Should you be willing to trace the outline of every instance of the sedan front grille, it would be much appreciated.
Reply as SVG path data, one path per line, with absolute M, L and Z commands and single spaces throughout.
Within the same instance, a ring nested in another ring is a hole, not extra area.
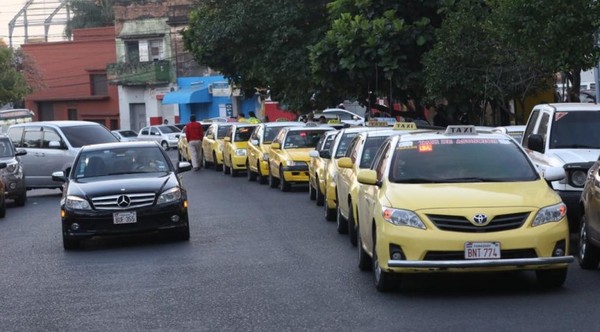
M 126 194 L 105 196 L 92 198 L 92 202 L 95 209 L 100 210 L 123 210 L 148 206 L 150 206 L 154 203 L 155 197 L 155 193 L 139 193 L 137 194 Z
M 464 251 L 428 251 L 423 260 L 430 261 L 460 260 L 465 260 L 464 255 Z M 510 250 L 501 250 L 501 259 L 509 259 L 532 258 L 536 258 L 538 257 L 534 249 L 514 249 Z
M 482 233 L 502 231 L 516 229 L 521 227 L 530 214 L 528 211 L 524 213 L 520 213 L 501 215 L 495 216 L 486 226 L 477 226 L 471 223 L 469 220 L 462 216 L 440 215 L 426 215 L 435 225 L 439 230 L 449 231 L 475 233 Z

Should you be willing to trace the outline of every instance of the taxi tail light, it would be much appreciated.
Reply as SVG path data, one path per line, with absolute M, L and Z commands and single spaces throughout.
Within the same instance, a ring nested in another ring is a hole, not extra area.
M 405 256 L 400 246 L 394 244 L 390 244 L 389 246 L 390 258 L 393 260 L 405 260 Z
M 566 250 L 566 239 L 565 241 L 564 239 L 557 242 L 553 250 L 552 255 L 554 257 L 558 257 L 565 256 L 567 251 Z

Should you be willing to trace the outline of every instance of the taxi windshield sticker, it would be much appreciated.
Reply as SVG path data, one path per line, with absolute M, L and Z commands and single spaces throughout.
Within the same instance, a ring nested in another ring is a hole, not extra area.
M 568 112 L 556 112 L 554 117 L 554 121 L 558 121 L 559 120 L 568 114 Z
M 429 152 L 433 151 L 433 145 L 431 144 L 420 144 L 418 148 L 418 151 L 421 152 Z
M 418 149 L 419 152 L 429 152 L 433 151 L 435 145 L 454 145 L 477 144 L 511 144 L 510 139 L 474 138 L 459 138 L 455 139 L 436 139 L 419 141 L 409 142 L 399 142 L 396 149 L 399 150 L 414 149 Z

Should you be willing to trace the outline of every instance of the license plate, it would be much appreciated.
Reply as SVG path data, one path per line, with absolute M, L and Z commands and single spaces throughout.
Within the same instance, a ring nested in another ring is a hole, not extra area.
M 113 213 L 113 220 L 114 224 L 127 224 L 136 223 L 137 221 L 136 213 L 137 212 L 134 211 L 130 212 L 119 212 Z
M 466 242 L 464 248 L 464 259 L 501 259 L 500 243 L 498 242 Z

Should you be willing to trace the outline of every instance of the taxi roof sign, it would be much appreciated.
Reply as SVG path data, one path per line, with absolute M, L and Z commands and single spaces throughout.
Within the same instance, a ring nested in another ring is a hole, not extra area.
M 477 131 L 474 125 L 451 125 L 446 128 L 445 134 L 448 135 L 455 135 L 459 134 L 466 135 L 477 135 Z
M 417 128 L 416 124 L 413 122 L 397 122 L 393 125 L 393 129 L 396 130 L 416 130 Z
M 371 127 L 388 127 L 389 125 L 389 123 L 385 121 L 369 120 L 366 124 L 366 126 Z

